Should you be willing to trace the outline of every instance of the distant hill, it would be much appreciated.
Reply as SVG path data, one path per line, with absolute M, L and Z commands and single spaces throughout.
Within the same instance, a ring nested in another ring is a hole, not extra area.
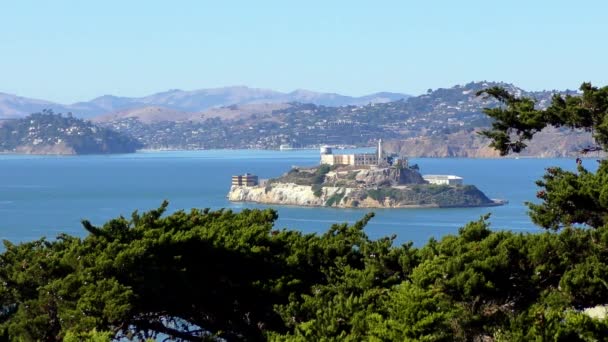
M 399 101 L 335 107 L 301 103 L 293 103 L 283 106 L 249 104 L 210 109 L 202 113 L 197 113 L 187 120 L 146 122 L 133 116 L 112 120 L 104 120 L 103 125 L 134 136 L 149 148 L 199 149 L 206 148 L 252 148 L 271 149 L 286 144 L 296 147 L 324 145 L 372 146 L 379 138 L 396 143 L 387 144 L 392 151 L 399 151 L 408 156 L 464 156 L 479 157 L 496 155 L 474 131 L 490 126 L 491 120 L 482 112 L 483 108 L 498 106 L 496 100 L 476 95 L 479 90 L 494 86 L 501 86 L 518 96 L 530 96 L 536 99 L 538 107 L 546 107 L 555 93 L 577 93 L 571 90 L 528 92 L 511 84 L 483 81 L 432 90 L 426 94 Z M 532 155 L 549 156 L 547 150 L 560 146 L 555 155 L 571 155 L 590 142 L 588 134 L 580 133 L 574 135 L 564 130 L 553 130 L 540 135 L 546 143 L 531 151 Z
M 135 119 L 144 124 L 150 124 L 164 121 L 177 122 L 186 121 L 201 122 L 207 119 L 216 118 L 224 120 L 249 119 L 253 116 L 264 115 L 268 115 L 277 110 L 287 109 L 293 105 L 285 103 L 262 103 L 256 104 L 233 105 L 208 109 L 201 112 L 188 112 L 178 111 L 162 107 L 153 106 L 130 109 L 103 115 L 92 118 L 93 122 L 103 123 L 112 122 L 116 122 L 127 119 Z
M 140 121 L 140 122 L 148 124 L 163 121 L 181 121 L 188 120 L 198 115 L 197 113 L 190 113 L 157 106 L 149 106 L 147 107 L 138 107 L 136 108 L 123 110 L 106 114 L 92 118 L 92 122 L 104 122 L 121 120 L 130 118 L 134 118 Z
M 126 135 L 95 125 L 90 122 L 68 116 L 54 113 L 50 111 L 32 114 L 23 119 L 2 120 L 0 126 L 0 151 L 29 154 L 93 154 L 126 153 L 134 152 L 142 146 L 138 141 Z
M 329 106 L 360 105 L 387 102 L 408 98 L 409 95 L 385 92 L 372 94 L 360 97 L 354 97 L 331 93 L 324 93 L 305 90 L 298 90 L 287 93 L 264 89 L 252 88 L 241 86 L 186 91 L 182 90 L 171 90 L 142 97 L 121 97 L 110 95 L 101 96 L 89 101 L 65 105 L 42 100 L 31 99 L 14 95 L 0 93 L 0 119 L 5 118 L 23 117 L 31 113 L 46 109 L 51 109 L 57 112 L 72 112 L 76 117 L 87 118 L 121 111 L 152 107 L 158 107 L 181 112 L 200 112 L 210 108 L 257 103 L 279 103 L 298 102 Z
M 27 98 L 9 94 L 0 93 L 0 119 L 20 118 L 29 115 L 29 114 L 39 112 L 45 109 L 52 109 L 59 112 L 66 112 L 68 111 L 66 106 L 54 103 L 49 101 Z
M 336 106 L 307 103 L 321 100 L 333 104 L 342 103 L 346 97 L 336 94 L 323 94 L 302 90 L 286 93 L 279 93 L 268 90 L 236 87 L 189 91 L 173 90 L 137 99 L 105 96 L 86 103 L 72 104 L 70 108 L 89 108 L 80 112 L 104 111 L 106 114 L 93 118 L 97 124 L 133 137 L 147 148 L 172 149 L 245 148 L 273 149 L 285 144 L 297 147 L 324 145 L 371 146 L 380 138 L 387 141 L 387 148 L 412 156 L 462 156 L 479 157 L 496 155 L 475 132 L 489 126 L 491 121 L 483 112 L 484 108 L 500 105 L 493 99 L 475 95 L 480 90 L 494 86 L 502 86 L 515 95 L 533 97 L 540 108 L 548 106 L 554 93 L 577 94 L 571 90 L 557 90 L 529 92 L 511 84 L 481 81 L 432 90 L 423 95 L 387 102 L 400 94 L 379 93 L 356 99 L 363 104 Z M 593 143 L 588 133 L 572 133 L 566 130 L 550 130 L 540 135 L 535 148 L 527 151 L 529 155 L 546 156 L 576 155 L 579 149 Z M 197 109 L 219 102 L 242 102 L 223 106 L 215 105 L 202 110 Z M 10 101 L 25 108 L 26 100 Z M 43 101 L 37 101 L 36 105 L 49 105 Z M 119 107 L 128 107 L 136 103 L 135 107 L 115 110 Z M 269 102 L 274 98 L 281 102 Z M 550 149 L 557 150 L 549 155 Z M 9 103 L 4 96 L 4 103 Z M 284 102 L 294 99 L 299 101 Z
M 427 136 L 420 136 L 404 139 L 387 141 L 384 145 L 386 152 L 402 154 L 411 157 L 453 157 L 476 158 L 499 158 L 499 152 L 489 146 L 490 140 L 477 134 L 477 130 L 463 130 L 443 135 Z M 556 158 L 565 157 L 599 157 L 598 153 L 581 154 L 581 150 L 594 144 L 591 133 L 580 131 L 572 132 L 566 129 L 558 129 L 549 127 L 534 136 L 534 142 L 518 154 L 513 153 L 510 157 L 517 157 L 521 156 L 530 157 Z

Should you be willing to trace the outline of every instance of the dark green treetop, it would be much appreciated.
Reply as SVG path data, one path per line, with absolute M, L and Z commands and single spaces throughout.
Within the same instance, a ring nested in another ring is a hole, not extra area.
M 533 99 L 516 97 L 500 87 L 494 87 L 481 91 L 477 94 L 495 97 L 503 105 L 496 108 L 488 108 L 483 111 L 494 120 L 490 129 L 480 133 L 491 139 L 491 146 L 500 151 L 501 155 L 506 155 L 512 152 L 518 153 L 527 146 L 526 142 L 532 139 L 534 135 L 547 126 L 564 127 L 583 130 L 591 132 L 597 145 L 584 147 L 581 151 L 581 156 L 590 151 L 608 151 L 608 87 L 598 88 L 584 82 L 580 87 L 581 95 L 554 95 L 551 104 L 545 109 L 537 109 Z M 551 229 L 558 229 L 576 224 L 584 224 L 594 228 L 608 224 L 608 162 L 600 159 L 598 171 L 593 173 L 582 166 L 582 159 L 577 159 L 577 172 L 566 171 L 556 167 L 547 169 L 547 173 L 536 184 L 542 188 L 537 194 L 542 203 L 528 203 L 532 220 L 540 226 Z
M 527 146 L 525 142 L 530 140 L 537 133 L 547 126 L 564 127 L 575 129 L 583 129 L 593 133 L 593 137 L 598 145 L 588 148 L 592 150 L 601 149 L 608 150 L 608 87 L 599 88 L 593 86 L 589 83 L 583 83 L 580 88 L 581 95 L 565 95 L 555 94 L 550 105 L 545 109 L 536 109 L 534 98 L 516 97 L 503 88 L 497 86 L 480 91 L 476 94 L 493 97 L 500 102 L 502 106 L 484 109 L 485 114 L 494 119 L 491 129 L 482 131 L 481 134 L 491 139 L 491 146 L 497 149 L 502 155 L 506 155 L 510 152 L 519 152 Z

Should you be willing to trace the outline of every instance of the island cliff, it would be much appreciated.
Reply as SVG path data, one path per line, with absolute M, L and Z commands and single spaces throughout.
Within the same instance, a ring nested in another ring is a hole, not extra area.
M 321 206 L 347 208 L 402 208 L 494 206 L 502 203 L 491 200 L 473 185 L 440 185 L 428 184 L 416 170 L 408 168 L 335 166 L 322 165 L 314 168 L 295 168 L 278 178 L 272 179 L 255 186 L 232 185 L 227 198 L 232 201 L 242 201 L 272 204 L 306 206 Z

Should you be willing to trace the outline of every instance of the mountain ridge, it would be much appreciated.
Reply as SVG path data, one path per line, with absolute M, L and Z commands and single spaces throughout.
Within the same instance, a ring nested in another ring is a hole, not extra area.
M 71 112 L 77 117 L 86 118 L 143 107 L 162 107 L 172 110 L 186 112 L 200 112 L 211 108 L 256 103 L 278 103 L 301 102 L 330 106 L 359 105 L 370 103 L 389 102 L 410 97 L 410 95 L 398 93 L 382 92 L 374 93 L 357 97 L 332 93 L 317 92 L 303 89 L 298 89 L 286 93 L 268 89 L 247 87 L 248 86 L 228 86 L 228 87 L 187 90 L 172 89 L 140 97 L 128 97 L 112 95 L 103 95 L 87 101 L 82 101 L 69 104 L 63 104 L 45 100 L 25 97 L 17 95 L 0 92 L 0 119 L 24 117 L 32 113 L 48 109 L 58 112 Z

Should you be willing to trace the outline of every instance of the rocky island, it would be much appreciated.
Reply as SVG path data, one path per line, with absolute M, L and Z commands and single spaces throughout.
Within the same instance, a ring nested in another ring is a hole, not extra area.
M 475 186 L 462 184 L 462 178 L 453 176 L 431 176 L 424 178 L 418 171 L 416 166 L 410 167 L 406 159 L 393 156 L 383 156 L 381 141 L 377 153 L 341 155 L 332 153 L 330 148 L 321 148 L 321 165 L 313 167 L 295 167 L 278 178 L 258 182 L 257 177 L 253 175 L 234 176 L 228 196 L 229 201 L 239 201 L 286 205 L 309 206 L 321 206 L 347 208 L 398 208 L 469 207 L 502 205 L 504 201 L 490 199 Z

